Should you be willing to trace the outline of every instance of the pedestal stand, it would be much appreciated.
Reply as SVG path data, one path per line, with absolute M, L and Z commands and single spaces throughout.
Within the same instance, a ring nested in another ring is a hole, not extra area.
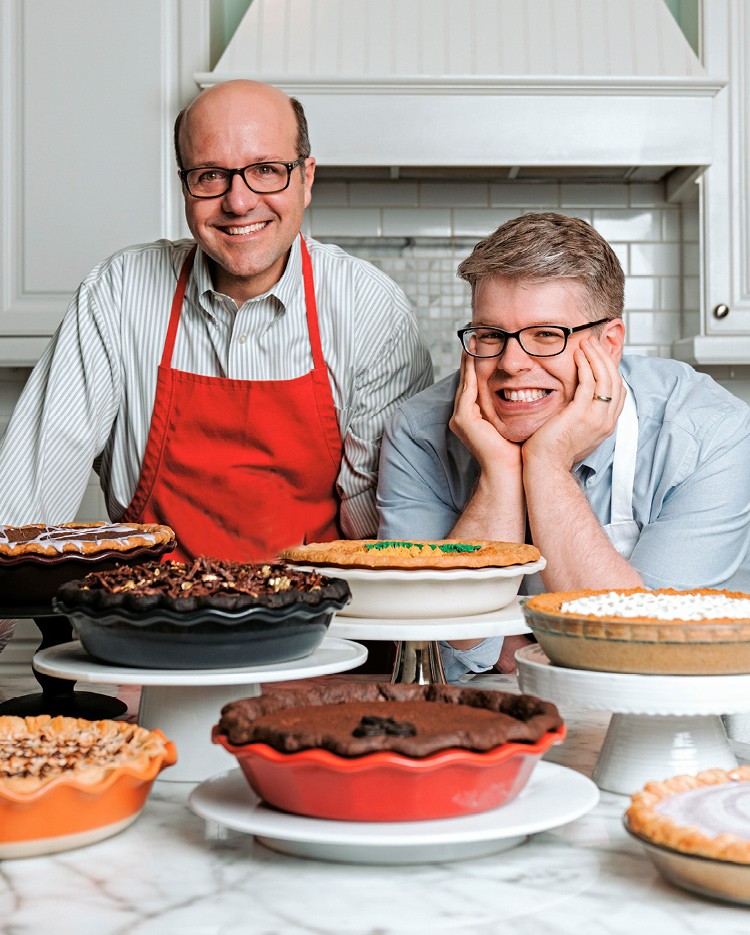
M 737 760 L 727 739 L 720 715 L 746 711 L 750 694 L 750 675 L 689 676 L 685 675 L 637 675 L 564 668 L 552 665 L 540 646 L 528 646 L 516 652 L 517 673 L 522 690 L 554 703 L 614 712 L 593 773 L 594 780 L 603 790 L 630 795 L 652 780 L 660 781 L 681 773 L 693 774 L 709 768 L 731 769 L 737 766 Z
M 336 614 L 329 628 L 329 634 L 336 637 L 379 641 L 392 640 L 399 642 L 391 682 L 414 684 L 446 683 L 437 640 L 457 640 L 516 635 L 530 632 L 524 621 L 518 596 L 507 607 L 492 612 L 461 617 L 431 618 L 375 618 L 353 617 Z
M 126 713 L 127 705 L 118 699 L 101 693 L 74 691 L 75 683 L 68 678 L 49 677 L 32 666 L 34 676 L 42 688 L 42 692 L 13 698 L 0 704 L 0 715 L 33 716 L 44 714 L 84 718 L 88 720 L 111 719 L 120 717 Z M 72 640 L 72 629 L 67 617 L 50 613 L 35 612 L 33 618 L 43 637 L 36 653 Z M 22 614 L 10 612 L 7 616 L 28 616 L 28 610 Z
M 231 669 L 178 670 L 140 669 L 98 663 L 84 651 L 79 642 L 71 642 L 40 651 L 34 658 L 34 667 L 44 674 L 83 681 L 142 686 L 138 723 L 149 729 L 159 728 L 177 747 L 178 763 L 160 774 L 160 780 L 198 782 L 236 765 L 236 760 L 221 747 L 211 742 L 211 729 L 218 721 L 222 707 L 232 701 L 260 694 L 261 683 L 292 680 L 340 672 L 356 667 L 366 659 L 366 649 L 356 643 L 327 637 L 314 653 L 301 659 L 272 665 Z

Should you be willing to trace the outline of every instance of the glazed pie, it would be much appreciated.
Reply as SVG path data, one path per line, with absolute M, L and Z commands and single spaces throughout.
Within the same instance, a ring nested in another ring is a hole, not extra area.
M 111 571 L 94 572 L 79 580 L 67 582 L 58 590 L 57 597 L 68 609 L 83 607 L 98 610 L 125 609 L 136 612 L 145 612 L 160 608 L 186 613 L 202 608 L 234 611 L 254 607 L 281 608 L 296 604 L 303 604 L 313 607 L 329 600 L 346 603 L 349 596 L 349 586 L 345 581 L 326 577 L 317 572 L 306 572 L 281 564 L 245 564 L 229 561 L 221 561 L 201 556 L 190 563 L 171 561 L 146 563 L 129 567 L 120 565 Z
M 546 732 L 559 730 L 563 723 L 554 705 L 529 695 L 521 695 L 445 685 L 416 685 L 381 683 L 345 683 L 306 689 L 282 689 L 259 697 L 242 700 L 223 707 L 218 730 L 234 746 L 261 742 L 285 753 L 321 748 L 346 758 L 386 750 L 418 759 L 442 750 L 461 748 L 484 753 L 509 742 L 535 744 Z
M 99 783 L 110 774 L 125 767 L 141 770 L 147 767 L 152 758 L 167 756 L 166 738 L 158 731 L 149 731 L 135 725 L 111 720 L 90 721 L 60 716 L 41 715 L 33 717 L 0 716 L 0 791 L 30 794 L 60 777 L 89 785 Z
M 709 770 L 694 776 L 678 776 L 662 782 L 650 782 L 632 797 L 632 803 L 625 816 L 632 831 L 651 843 L 689 854 L 750 865 L 750 766 L 743 766 L 728 772 L 718 769 Z
M 484 540 L 470 540 L 451 539 L 447 540 L 336 540 L 325 543 L 313 543 L 284 550 L 280 556 L 284 560 L 306 564 L 354 567 L 396 568 L 474 568 L 523 564 L 536 561 L 541 557 L 539 551 L 531 545 Z
M 98 523 L 83 524 L 68 523 L 61 525 L 35 524 L 23 526 L 0 525 L 0 556 L 15 558 L 29 555 L 52 557 L 68 554 L 94 555 L 106 551 L 125 552 L 139 548 L 160 546 L 173 543 L 175 538 L 174 530 L 167 526 L 151 524 L 120 523 L 116 524 Z
M 557 665 L 603 671 L 663 674 L 726 674 L 750 672 L 750 594 L 706 589 L 683 591 L 671 589 L 650 590 L 640 589 L 561 592 L 535 595 L 524 604 L 523 611 L 527 622 L 550 660 Z

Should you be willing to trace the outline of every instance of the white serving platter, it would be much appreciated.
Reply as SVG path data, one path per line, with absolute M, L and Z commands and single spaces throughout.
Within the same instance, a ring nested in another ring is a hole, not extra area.
M 541 760 L 536 766 L 528 783 L 515 800 L 499 808 L 469 816 L 438 820 L 413 822 L 351 822 L 316 819 L 286 813 L 270 808 L 253 792 L 239 769 L 205 781 L 190 794 L 189 805 L 202 818 L 252 835 L 270 849 L 295 856 L 350 863 L 391 864 L 431 863 L 472 858 L 510 849 L 524 842 L 530 835 L 566 824 L 587 813 L 597 805 L 600 795 L 595 784 L 577 771 Z

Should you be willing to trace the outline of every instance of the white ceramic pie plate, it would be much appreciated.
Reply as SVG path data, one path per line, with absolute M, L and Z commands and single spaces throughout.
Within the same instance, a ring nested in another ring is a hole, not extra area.
M 518 592 L 523 576 L 541 571 L 546 565 L 546 560 L 542 558 L 535 562 L 502 567 L 426 569 L 348 568 L 304 565 L 295 566 L 305 570 L 316 570 L 328 576 L 342 578 L 349 582 L 353 600 L 337 615 L 370 618 L 418 618 L 464 616 L 487 613 L 507 606 Z
M 594 783 L 583 775 L 565 767 L 542 761 L 536 766 L 528 783 L 516 799 L 502 807 L 481 813 L 449 819 L 413 822 L 351 822 L 314 819 L 278 811 L 269 807 L 253 792 L 239 769 L 207 780 L 193 791 L 189 800 L 190 807 L 203 818 L 255 836 L 265 846 L 285 854 L 341 862 L 380 864 L 430 863 L 478 857 L 512 848 L 522 843 L 529 835 L 571 822 L 593 809 L 599 801 L 599 793 Z

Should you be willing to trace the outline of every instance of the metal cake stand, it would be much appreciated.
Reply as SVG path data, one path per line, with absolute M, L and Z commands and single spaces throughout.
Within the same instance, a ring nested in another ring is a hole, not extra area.
M 346 616 L 340 612 L 333 618 L 328 631 L 329 635 L 346 639 L 382 641 L 396 641 L 398 645 L 391 681 L 415 684 L 446 683 L 437 640 L 457 640 L 516 635 L 530 632 L 524 621 L 519 598 L 515 597 L 507 607 L 491 612 L 461 617 L 457 616 L 442 618 L 371 618 Z
M 100 663 L 87 654 L 78 641 L 51 647 L 35 654 L 33 665 L 40 673 L 64 679 L 107 684 L 142 686 L 137 724 L 148 729 L 158 729 L 177 746 L 178 763 L 160 774 L 159 779 L 169 781 L 199 782 L 236 765 L 236 760 L 221 747 L 211 742 L 211 729 L 218 721 L 222 706 L 240 698 L 261 695 L 261 683 L 286 681 L 342 672 L 360 665 L 366 659 L 367 650 L 359 644 L 327 636 L 313 653 L 298 660 L 255 667 L 189 670 L 132 668 Z
M 558 704 L 614 712 L 594 769 L 593 779 L 603 790 L 630 795 L 652 780 L 660 781 L 681 773 L 693 774 L 709 768 L 732 769 L 738 765 L 723 726 L 721 716 L 747 711 L 750 694 L 750 674 L 705 676 L 679 675 L 639 675 L 566 668 L 551 664 L 541 647 L 534 644 L 516 652 L 517 673 L 522 690 Z

